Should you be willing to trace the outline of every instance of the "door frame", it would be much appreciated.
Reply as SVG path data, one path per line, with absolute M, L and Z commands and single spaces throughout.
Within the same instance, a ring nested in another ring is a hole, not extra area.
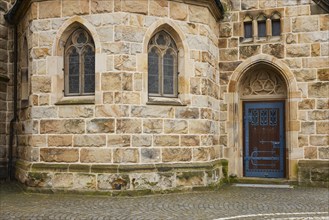
M 288 176 L 288 172 L 287 168 L 289 167 L 288 164 L 289 160 L 288 160 L 287 156 L 286 137 L 286 122 L 285 124 L 286 118 L 286 110 L 287 112 L 286 105 L 286 101 L 282 99 L 264 100 L 260 99 L 258 100 L 241 100 L 242 108 L 241 116 L 242 124 L 241 128 L 242 138 L 242 173 L 243 177 L 247 177 L 246 175 L 245 162 L 244 160 L 246 152 L 245 139 L 245 129 L 244 131 L 245 125 L 245 119 L 244 121 L 245 113 L 245 104 L 248 103 L 282 103 L 282 109 L 283 113 L 282 118 L 282 125 L 280 126 L 283 130 L 279 132 L 281 133 L 282 131 L 283 146 L 283 150 L 282 161 L 280 161 L 280 163 L 282 162 L 283 164 L 282 168 L 283 170 L 283 177 L 269 177 L 272 178 L 287 178 Z M 268 178 L 266 177 L 256 177 L 259 178 Z

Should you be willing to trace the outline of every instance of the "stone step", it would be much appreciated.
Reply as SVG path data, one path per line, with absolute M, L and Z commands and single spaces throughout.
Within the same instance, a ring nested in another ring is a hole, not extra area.
M 297 185 L 297 181 L 294 181 L 283 178 L 258 178 L 246 177 L 242 177 L 244 178 L 239 178 L 235 179 L 235 183 L 246 184 L 265 184 L 282 185 Z

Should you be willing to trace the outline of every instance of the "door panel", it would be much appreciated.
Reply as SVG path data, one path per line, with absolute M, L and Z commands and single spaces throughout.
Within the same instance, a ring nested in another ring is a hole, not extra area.
M 284 102 L 280 101 L 274 102 L 244 102 L 244 175 L 248 177 L 257 177 L 280 178 L 285 177 L 284 168 L 285 141 L 284 138 Z

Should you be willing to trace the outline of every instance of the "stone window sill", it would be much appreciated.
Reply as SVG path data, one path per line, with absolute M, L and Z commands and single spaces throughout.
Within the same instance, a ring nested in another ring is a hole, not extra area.
M 150 105 L 166 105 L 181 106 L 185 106 L 187 105 L 183 104 L 179 98 L 175 98 L 159 97 L 149 97 L 148 102 L 145 104 Z
M 68 105 L 85 104 L 95 104 L 95 97 L 93 96 L 77 96 L 73 97 L 63 97 L 62 99 L 55 103 L 55 105 Z

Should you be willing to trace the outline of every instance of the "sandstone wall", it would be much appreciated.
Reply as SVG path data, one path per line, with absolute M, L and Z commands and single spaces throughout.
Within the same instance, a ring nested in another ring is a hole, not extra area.
M 226 10 L 225 17 L 220 24 L 219 53 L 221 104 L 223 115 L 228 104 L 232 104 L 229 99 L 237 96 L 228 93 L 228 86 L 236 68 L 241 64 L 246 66 L 256 59 L 270 55 L 274 62 L 282 62 L 285 76 L 289 76 L 287 104 L 286 124 L 287 130 L 286 134 L 287 144 L 286 144 L 290 167 L 288 172 L 289 178 L 296 178 L 297 172 L 297 161 L 301 159 L 324 160 L 329 160 L 329 139 L 328 135 L 329 117 L 329 104 L 328 100 L 329 82 L 329 55 L 328 51 L 329 45 L 329 15 L 321 9 L 310 0 L 299 1 L 295 0 L 235 0 L 227 1 L 222 1 Z M 271 37 L 265 39 L 246 42 L 243 35 L 243 18 L 248 14 L 257 17 L 261 12 L 270 17 L 275 12 L 279 12 L 281 16 L 281 38 Z M 239 131 L 232 128 L 234 118 L 229 118 L 228 122 L 221 122 L 221 136 L 228 136 L 228 142 L 220 142 L 225 148 L 225 156 L 234 160 L 241 155 L 242 145 L 235 145 L 234 135 L 229 134 L 234 132 L 239 135 Z M 231 172 L 236 174 L 240 172 L 237 167 L 231 167 Z M 253 61 L 252 57 L 256 57 Z
M 6 0 L 0 2 L 0 178 L 7 178 L 8 147 L 9 143 L 9 125 L 10 121 L 13 117 L 12 110 L 12 101 L 13 81 L 12 83 L 13 69 L 11 64 L 13 61 L 13 35 L 12 30 L 9 24 L 4 20 L 4 14 L 8 11 L 13 1 Z
M 218 25 L 215 17 L 205 5 L 187 4 L 177 1 L 158 0 L 118 1 L 106 1 L 90 0 L 68 1 L 55 0 L 35 2 L 31 5 L 19 26 L 20 44 L 25 36 L 28 41 L 30 61 L 29 67 L 31 90 L 29 107 L 20 110 L 19 159 L 17 177 L 31 186 L 44 186 L 58 188 L 78 188 L 85 189 L 90 185 L 90 189 L 100 189 L 99 182 L 101 177 L 109 183 L 119 178 L 108 174 L 101 176 L 93 167 L 97 165 L 115 166 L 132 165 L 138 170 L 142 164 L 182 164 L 193 163 L 197 167 L 199 162 L 214 161 L 222 157 L 222 150 L 219 145 L 219 130 L 218 123 L 220 116 L 219 110 Z M 96 87 L 95 96 L 78 98 L 64 96 L 62 38 L 75 23 L 81 25 L 89 31 L 94 38 L 96 51 Z M 179 47 L 179 98 L 172 100 L 154 100 L 150 104 L 147 93 L 147 44 L 151 36 L 160 28 L 165 28 L 174 38 Z M 213 180 L 219 180 L 222 171 L 211 172 L 215 167 L 200 169 L 192 179 L 187 181 L 186 185 L 210 185 L 205 170 L 210 171 Z M 152 174 L 145 174 L 143 178 L 136 174 L 129 174 L 128 182 L 141 178 L 149 182 L 153 182 L 160 178 L 154 169 Z M 63 165 L 73 167 L 82 165 L 83 169 L 70 169 L 51 167 Z M 181 179 L 177 173 L 170 171 L 173 179 Z M 81 188 L 72 183 L 74 175 L 74 181 L 82 181 Z M 34 179 L 42 179 L 42 184 L 36 184 Z M 192 165 L 180 172 L 194 169 Z M 113 189 L 110 183 L 106 189 Z M 100 173 L 107 172 L 105 167 Z M 131 169 L 132 173 L 139 173 Z

